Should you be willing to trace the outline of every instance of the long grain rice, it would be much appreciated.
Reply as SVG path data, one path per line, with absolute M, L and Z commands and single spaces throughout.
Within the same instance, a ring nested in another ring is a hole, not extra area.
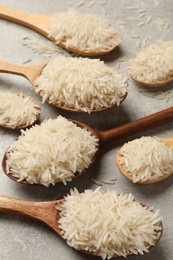
M 139 202 L 135 201 L 132 194 L 118 194 L 115 190 L 104 192 L 99 188 L 93 191 L 87 190 L 80 194 L 76 189 L 71 190 L 71 194 L 65 197 L 65 201 L 61 206 L 57 206 L 57 208 L 60 212 L 60 219 L 58 220 L 58 224 L 62 232 L 63 237 L 67 240 L 68 245 L 78 250 L 84 250 L 88 252 L 93 252 L 104 259 L 109 259 L 115 256 L 123 256 L 125 257 L 129 254 L 143 254 L 143 252 L 148 252 L 148 247 L 154 245 L 155 241 L 158 237 L 160 229 L 160 224 L 161 218 L 157 209 L 154 213 L 153 208 L 142 206 Z
M 4 92 L 5 93 L 0 93 L 0 125 L 4 125 L 11 128 L 22 127 L 22 126 L 31 125 L 35 122 L 38 117 L 39 112 L 40 114 L 40 109 L 38 105 L 36 103 L 31 97 L 25 96 L 21 93 L 18 96 L 17 94 Z
M 134 183 L 139 181 L 156 180 L 164 175 L 168 175 L 173 172 L 173 149 L 166 146 L 164 142 L 160 139 L 156 137 L 152 137 L 148 136 L 149 137 L 143 137 L 129 142 L 124 144 L 119 151 L 120 158 L 120 162 L 123 167 L 129 174 L 131 176 Z
M 134 57 L 130 59 L 128 65 L 128 69 L 130 74 L 133 78 L 142 82 L 152 83 L 153 82 L 158 82 L 169 79 L 173 76 L 173 41 L 167 41 L 163 42 L 152 44 L 148 47 L 142 50 Z
M 65 57 L 61 56 L 50 61 L 44 69 L 39 77 L 35 82 L 37 86 L 36 91 L 38 94 L 40 91 L 43 98 L 43 102 L 48 101 L 48 103 L 52 104 L 56 106 L 70 108 L 79 110 L 90 113 L 94 110 L 96 110 L 108 107 L 115 105 L 119 106 L 120 103 L 123 96 L 127 94 L 127 89 L 128 85 L 127 81 L 121 74 L 117 72 L 115 68 L 112 68 L 103 63 L 104 62 L 97 59 Z
M 27 180 L 30 184 L 39 183 L 48 186 L 62 181 L 65 184 L 74 177 L 79 174 L 90 165 L 92 159 L 97 151 L 98 139 L 91 134 L 91 132 L 84 128 L 81 128 L 72 122 L 60 116 L 55 119 L 50 119 L 46 120 L 39 125 L 34 126 L 28 130 L 22 131 L 22 133 L 16 141 L 12 143 L 7 152 L 7 174 L 9 172 L 21 182 L 23 180 Z
M 50 26 L 50 30 L 49 37 L 53 37 L 58 45 L 62 40 L 66 47 L 70 47 L 75 48 L 81 51 L 101 51 L 112 48 L 112 46 L 117 46 L 121 41 L 119 35 L 113 26 L 106 20 L 98 16 L 89 14 L 82 14 L 77 11 L 71 10 L 65 13 L 55 14 L 52 22 Z

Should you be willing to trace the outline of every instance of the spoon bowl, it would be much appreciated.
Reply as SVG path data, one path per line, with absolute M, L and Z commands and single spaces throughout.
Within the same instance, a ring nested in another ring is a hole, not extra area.
M 37 220 L 40 221 L 48 226 L 52 229 L 64 240 L 62 232 L 63 231 L 59 228 L 58 223 L 59 219 L 61 218 L 60 213 L 55 207 L 58 206 L 62 205 L 65 199 L 53 201 L 41 202 L 26 201 L 8 197 L 4 196 L 0 196 L 0 212 L 15 213 L 21 215 L 27 216 Z M 162 235 L 163 229 L 163 225 L 161 221 L 159 225 L 159 227 L 162 229 L 156 232 L 158 232 L 158 236 L 156 240 L 154 241 L 154 245 L 150 246 L 148 244 L 148 250 L 149 250 L 158 243 Z M 92 255 L 98 255 L 94 252 L 82 251 L 81 252 Z M 143 203 L 139 202 L 141 205 L 146 207 L 147 206 Z M 128 256 L 133 255 L 132 253 L 129 253 Z M 117 257 L 119 256 L 114 256 Z
M 173 77 L 169 77 L 171 78 L 165 80 L 161 80 L 156 82 L 152 81 L 154 82 L 149 82 L 141 81 L 137 79 L 133 76 L 130 77 L 137 83 L 143 86 L 150 87 L 158 87 L 166 85 L 172 82 L 173 81 Z
M 50 29 L 49 29 L 51 22 L 52 24 L 53 16 L 41 15 L 28 13 L 26 12 L 20 11 L 4 6 L 0 6 L 0 18 L 3 19 L 23 25 L 36 31 L 54 42 L 56 42 L 57 41 L 53 37 L 49 37 Z M 105 48 L 99 50 L 93 51 L 94 50 L 83 49 L 83 50 L 76 47 L 75 45 L 73 46 L 66 43 L 66 39 L 63 39 L 58 45 L 62 48 L 77 54 L 87 56 L 91 56 L 102 55 L 108 53 L 114 49 L 119 45 L 115 43 L 109 47 L 109 48 L 105 46 Z
M 42 71 L 47 64 L 47 62 L 42 63 L 40 64 L 29 66 L 25 66 L 13 64 L 10 63 L 5 61 L 0 61 L 0 73 L 5 73 L 17 75 L 22 76 L 28 80 L 36 91 L 38 88 L 38 87 L 35 83 L 36 79 L 41 75 Z M 82 113 L 87 113 L 83 111 L 78 109 L 66 107 L 64 106 L 60 106 L 47 99 L 46 101 L 51 105 L 55 107 L 69 112 Z M 113 104 L 113 105 L 107 107 L 103 107 L 96 109 L 94 109 L 90 112 L 93 113 L 100 112 L 111 109 L 112 108 L 117 106 L 117 104 Z M 120 97 L 120 103 L 122 103 L 125 99 L 127 95 L 127 91 L 126 94 Z M 43 94 L 40 90 L 38 93 L 40 97 L 43 97 Z
M 10 125 L 7 123 L 1 123 L 0 126 L 8 129 L 18 130 L 23 129 L 30 127 L 37 122 L 38 122 L 41 111 L 41 109 L 37 102 L 33 99 L 32 99 L 34 107 L 36 108 L 37 112 L 36 117 L 34 121 L 34 122 L 27 124 L 26 123 L 21 125 L 22 124 L 18 125 Z M 26 96 L 21 97 L 24 99 L 25 99 L 29 98 Z
M 132 181 L 132 176 L 129 172 L 125 170 L 122 164 L 120 163 L 122 155 L 121 156 L 119 152 L 117 152 L 116 157 L 116 163 L 118 168 L 122 175 L 128 179 L 128 180 Z M 171 174 L 164 175 L 159 177 L 160 178 L 154 179 L 140 180 L 134 183 L 141 184 L 150 184 L 154 183 L 159 182 L 167 178 L 171 175 L 173 174 L 173 173 L 169 173 Z M 171 148 L 173 148 L 173 138 L 160 138 L 165 144 L 167 146 Z
M 123 138 L 127 137 L 145 130 L 153 128 L 173 121 L 173 107 L 172 107 L 170 108 L 169 108 L 142 118 L 123 125 L 113 129 L 102 132 L 97 132 L 85 124 L 77 121 L 72 121 L 78 126 L 82 128 L 86 128 L 99 140 L 98 144 L 98 148 L 90 164 L 87 169 L 84 170 L 81 174 L 83 174 L 95 161 L 98 155 L 100 150 L 104 145 L 109 144 L 115 143 Z M 13 174 L 9 172 L 7 174 L 7 154 L 8 148 L 7 150 L 3 157 L 2 163 L 2 167 L 5 174 L 10 178 L 15 181 L 19 180 L 11 175 Z M 19 183 L 27 184 L 31 184 L 24 180 Z M 79 174 L 76 174 L 75 176 L 76 178 Z

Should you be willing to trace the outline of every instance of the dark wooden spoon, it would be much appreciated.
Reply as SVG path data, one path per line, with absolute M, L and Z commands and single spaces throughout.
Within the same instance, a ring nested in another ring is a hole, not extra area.
M 149 129 L 165 124 L 172 122 L 173 122 L 173 107 L 166 109 L 147 116 L 142 118 L 123 125 L 103 132 L 97 132 L 85 124 L 77 121 L 72 121 L 82 128 L 87 128 L 99 141 L 99 143 L 97 151 L 89 167 L 93 164 L 97 157 L 101 147 L 104 145 L 108 144 L 112 144 L 124 138 L 143 131 Z M 15 177 L 13 177 L 11 173 L 7 174 L 6 163 L 7 157 L 5 152 L 2 162 L 2 167 L 5 174 L 10 178 L 15 181 L 19 180 Z M 25 180 L 24 180 L 19 183 L 28 184 L 30 184 Z M 87 170 L 86 168 L 84 172 Z M 78 173 L 77 175 L 74 176 L 78 176 Z
M 4 196 L 0 196 L 0 212 L 15 213 L 21 215 L 27 216 L 40 221 L 46 224 L 50 227 L 63 239 L 62 231 L 58 226 L 58 222 L 60 218 L 60 213 L 55 207 L 55 206 L 62 205 L 64 201 L 64 200 L 51 201 L 45 202 L 40 202 L 26 201 L 8 197 Z M 161 230 L 157 231 L 158 235 L 157 239 L 154 241 L 154 245 L 150 246 L 148 245 L 147 247 L 149 251 L 153 246 L 155 246 L 160 239 L 162 235 L 163 229 L 163 225 L 161 221 L 159 225 L 161 229 Z M 94 252 L 82 251 L 84 253 L 92 255 L 96 255 L 98 254 Z M 145 204 L 140 202 L 141 206 L 146 206 Z M 128 256 L 133 255 L 132 253 L 129 253 Z M 114 256 L 117 257 L 119 256 Z

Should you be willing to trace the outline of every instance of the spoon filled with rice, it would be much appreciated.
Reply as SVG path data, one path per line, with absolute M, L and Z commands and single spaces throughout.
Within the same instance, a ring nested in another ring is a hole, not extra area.
M 0 126 L 11 129 L 21 129 L 29 127 L 38 121 L 40 115 L 41 109 L 40 107 L 34 99 L 30 97 L 26 96 L 25 96 L 21 93 L 18 95 L 13 93 L 9 93 L 5 92 L 7 93 L 0 93 Z
M 146 137 L 142 137 L 138 139 L 135 139 L 125 144 L 121 147 L 117 153 L 116 158 L 117 165 L 120 171 L 124 176 L 130 180 L 135 183 L 144 184 L 149 184 L 161 181 L 173 174 L 173 138 L 164 138 L 152 137 L 148 136 Z
M 127 95 L 128 91 L 128 84 L 127 79 L 120 74 L 116 69 L 106 65 L 104 62 L 97 59 L 65 57 L 61 56 L 46 63 L 30 66 L 21 66 L 2 61 L 0 61 L 0 72 L 5 73 L 9 73 L 22 76 L 28 79 L 38 94 L 42 97 L 42 101 L 50 104 L 58 108 L 72 112 L 88 112 L 86 113 L 98 112 L 118 106 L 123 102 Z
M 65 184 L 85 172 L 95 161 L 98 155 L 100 149 L 103 145 L 115 143 L 121 139 L 142 131 L 164 124 L 168 123 L 173 121 L 173 108 L 169 108 L 164 110 L 137 120 L 107 131 L 101 132 L 96 132 L 86 124 L 76 121 L 71 121 L 61 116 L 54 119 L 49 119 L 44 121 L 39 125 L 35 125 L 29 129 L 23 130 L 17 140 L 12 143 L 4 155 L 2 162 L 3 171 L 8 177 L 15 181 L 25 184 L 40 184 L 48 187 L 57 183 L 61 182 Z
M 148 47 L 143 49 L 132 58 L 129 60 L 128 65 L 128 70 L 131 77 L 134 80 L 142 85 L 149 87 L 156 87 L 160 86 L 165 85 L 173 81 L 173 41 L 164 41 L 162 42 L 154 43 L 149 46 Z
M 90 14 L 84 14 L 77 11 L 71 10 L 67 12 L 58 13 L 52 16 L 40 15 L 28 13 L 12 9 L 5 6 L 0 6 L 0 18 L 8 20 L 28 27 L 40 33 L 54 42 L 61 47 L 69 51 L 82 55 L 87 56 L 91 56 L 105 54 L 111 51 L 117 47 L 121 41 L 119 34 L 110 22 L 98 16 Z
M 69 246 L 83 253 L 100 256 L 103 259 L 109 259 L 121 256 L 126 257 L 132 255 L 137 255 L 146 253 L 158 242 L 161 237 L 163 229 L 162 220 L 158 210 L 153 211 L 153 207 L 149 207 L 135 199 L 132 194 L 118 194 L 115 190 L 102 192 L 100 189 L 93 190 L 86 190 L 82 193 L 79 193 L 75 188 L 63 199 L 58 201 L 40 202 L 25 201 L 3 196 L 0 196 L 0 211 L 15 213 L 27 216 L 40 221 L 46 224 L 50 227 L 64 239 Z

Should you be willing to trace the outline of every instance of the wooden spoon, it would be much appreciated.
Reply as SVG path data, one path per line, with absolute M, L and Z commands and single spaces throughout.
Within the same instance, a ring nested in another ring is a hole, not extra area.
M 60 218 L 60 213 L 55 207 L 55 206 L 62 205 L 64 201 L 64 200 L 51 201 L 45 202 L 38 202 L 26 201 L 8 197 L 2 196 L 0 196 L 0 210 L 1 212 L 14 213 L 18 213 L 16 214 L 27 216 L 40 221 L 46 224 L 50 227 L 63 239 L 62 231 L 58 226 L 58 222 Z M 160 224 L 161 230 L 156 232 L 158 232 L 158 236 L 156 240 L 154 241 L 154 245 L 152 246 L 147 246 L 148 250 L 152 248 L 160 239 L 162 235 L 163 229 L 163 225 L 161 221 Z M 81 251 L 87 254 L 93 255 L 97 255 L 95 252 Z M 141 203 L 139 203 L 143 206 L 145 206 L 145 204 Z M 128 256 L 133 255 L 132 253 L 129 253 Z
M 28 13 L 26 12 L 20 11 L 4 6 L 0 6 L 0 18 L 23 25 L 34 30 L 43 35 L 54 42 L 56 41 L 53 37 L 49 37 L 49 31 L 50 33 L 49 26 L 53 19 L 53 16 L 41 15 Z M 92 56 L 105 54 L 111 51 L 118 46 L 117 45 L 116 43 L 109 48 L 105 47 L 105 49 L 95 51 L 91 50 L 83 50 L 78 48 L 74 45 L 75 46 L 70 46 L 66 44 L 66 39 L 63 39 L 58 45 L 63 48 L 67 50 L 75 53 L 81 55 L 88 56 Z
M 118 167 L 118 168 L 124 177 L 125 176 L 128 180 L 133 181 L 132 179 L 132 175 L 127 171 L 126 171 L 121 163 L 120 163 L 122 155 L 118 152 L 117 151 L 116 158 L 116 163 Z M 173 173 L 172 173 L 165 175 L 161 176 L 156 179 L 138 180 L 140 181 L 134 183 L 143 184 L 150 184 L 158 182 L 165 179 L 171 175 L 173 174 Z M 160 138 L 165 144 L 167 146 L 171 148 L 173 148 L 173 138 Z
M 169 108 L 161 111 L 142 118 L 123 125 L 113 129 L 102 132 L 97 132 L 85 124 L 77 121 L 72 121 L 82 128 L 87 128 L 99 141 L 98 149 L 90 165 L 89 166 L 93 164 L 97 157 L 100 149 L 103 145 L 108 144 L 112 144 L 121 139 L 129 136 L 143 131 L 149 129 L 168 123 L 173 122 L 173 107 Z M 7 173 L 6 164 L 7 157 L 5 152 L 2 162 L 2 167 L 5 174 L 10 178 L 15 181 L 19 180 L 15 177 L 13 177 L 11 173 Z M 27 184 L 31 184 L 24 180 L 19 183 Z M 85 169 L 82 173 L 86 171 L 86 169 Z
M 37 65 L 27 66 L 18 65 L 3 61 L 0 60 L 0 71 L 1 73 L 5 73 L 23 76 L 24 77 L 30 82 L 35 90 L 37 89 L 37 85 L 35 84 L 35 80 L 39 77 L 43 69 L 47 64 L 47 62 L 42 63 Z M 58 105 L 51 102 L 48 101 L 50 100 L 46 100 L 49 104 L 57 108 L 71 112 L 75 112 L 86 113 L 86 112 L 72 108 L 62 106 L 58 106 Z M 91 111 L 91 113 L 99 112 L 111 109 L 112 108 L 117 106 L 117 104 L 114 104 L 114 105 L 97 109 Z M 121 97 L 120 103 L 122 103 L 126 97 L 127 96 L 127 92 L 125 95 Z M 40 97 L 42 97 L 42 92 L 39 92 Z
M 37 112 L 36 117 L 34 121 L 35 122 L 29 123 L 31 124 L 16 125 L 10 125 L 7 123 L 0 123 L 0 126 L 6 128 L 15 130 L 24 129 L 29 127 L 36 123 L 39 119 L 40 113 L 41 113 L 41 109 L 37 102 L 33 99 L 33 106 L 36 108 Z M 25 99 L 29 98 L 27 96 L 23 96 L 24 100 Z
M 169 79 L 157 81 L 156 82 L 152 81 L 154 82 L 149 82 L 141 81 L 137 79 L 133 76 L 131 74 L 131 78 L 136 82 L 141 85 L 148 87 L 157 87 L 165 85 L 173 81 L 173 77 L 170 77 Z

